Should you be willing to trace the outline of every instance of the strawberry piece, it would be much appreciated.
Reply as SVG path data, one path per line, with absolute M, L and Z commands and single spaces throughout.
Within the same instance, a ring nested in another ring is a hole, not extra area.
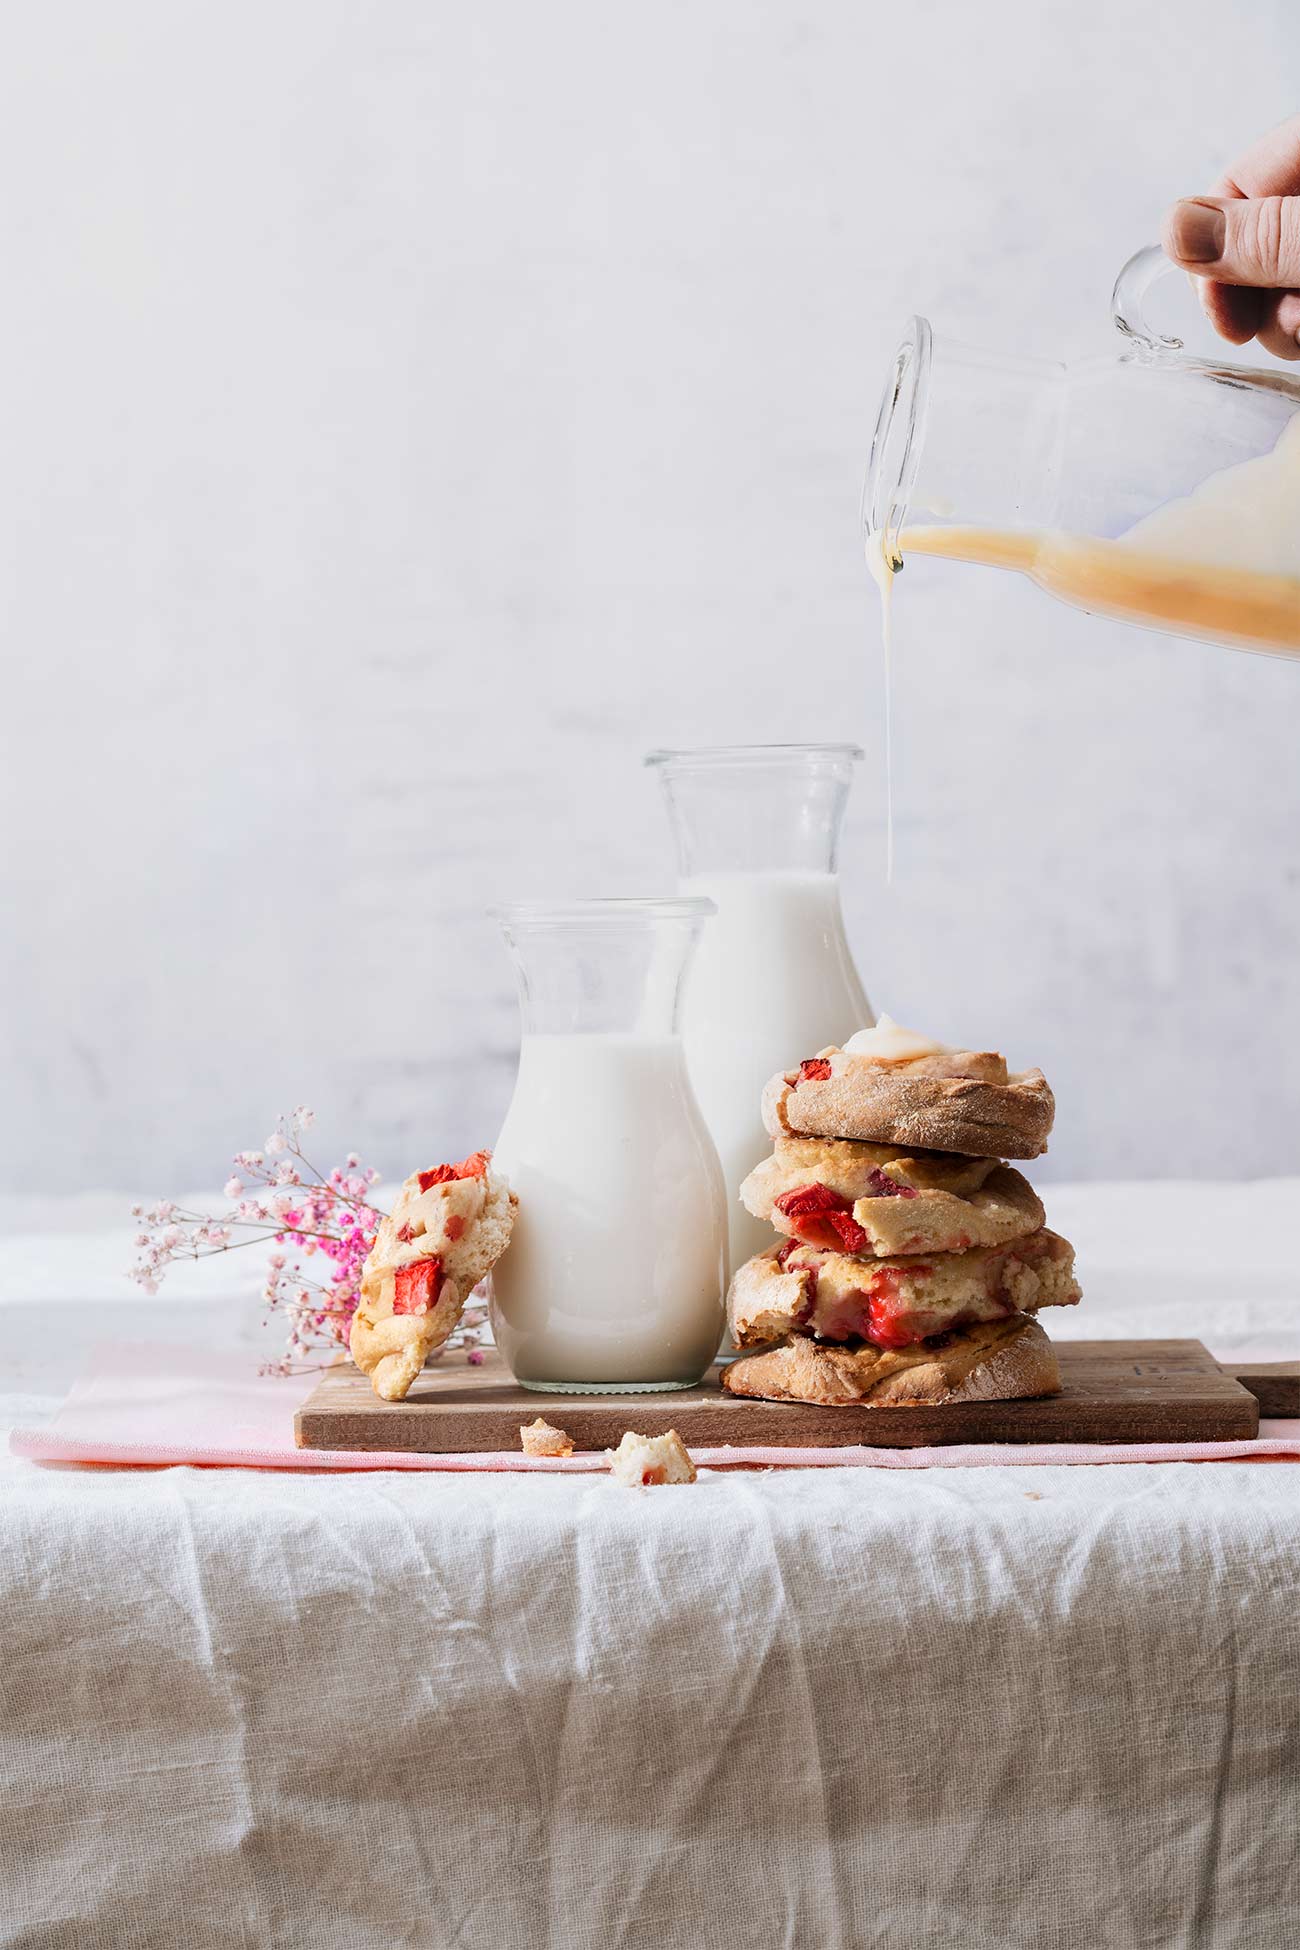
M 454 1243 L 460 1240 L 466 1230 L 466 1221 L 460 1214 L 452 1214 L 446 1220 L 444 1228 L 445 1235 L 448 1241 Z
M 849 1210 L 849 1201 L 829 1187 L 818 1181 L 791 1190 L 778 1196 L 774 1202 L 775 1208 L 785 1216 L 791 1218 L 817 1215 L 829 1212 L 844 1212 Z
M 398 1266 L 395 1270 L 393 1311 L 395 1315 L 424 1315 L 436 1305 L 444 1279 L 442 1260 L 435 1256 L 420 1259 Z
M 455 1164 L 445 1164 L 417 1174 L 419 1187 L 422 1193 L 437 1185 L 481 1177 L 485 1174 L 491 1157 L 491 1152 L 482 1150 L 471 1154 L 465 1159 Z
M 799 1067 L 798 1076 L 800 1082 L 813 1080 L 818 1081 L 828 1081 L 831 1076 L 831 1065 L 827 1058 L 806 1059 Z
M 899 1273 L 892 1269 L 882 1269 L 871 1281 L 864 1295 L 867 1315 L 866 1337 L 881 1348 L 896 1349 L 915 1344 L 924 1338 L 924 1334 L 907 1322 L 899 1290 Z M 912 1282 L 931 1276 L 933 1268 L 922 1265 L 908 1270 Z
M 775 1209 L 794 1222 L 796 1235 L 812 1245 L 828 1250 L 835 1250 L 837 1245 L 851 1253 L 859 1253 L 868 1241 L 867 1232 L 851 1217 L 851 1201 L 821 1183 L 813 1183 L 780 1195 L 774 1202 Z
M 412 1227 L 409 1223 L 405 1223 L 396 1231 L 395 1238 L 400 1243 L 410 1243 L 416 1236 Z
M 847 1210 L 826 1213 L 824 1223 L 834 1231 L 845 1251 L 851 1254 L 858 1254 L 868 1242 L 868 1235 L 865 1229 L 857 1223 Z
M 916 1189 L 902 1184 L 888 1175 L 881 1167 L 874 1167 L 867 1178 L 873 1196 L 913 1198 L 919 1196 Z

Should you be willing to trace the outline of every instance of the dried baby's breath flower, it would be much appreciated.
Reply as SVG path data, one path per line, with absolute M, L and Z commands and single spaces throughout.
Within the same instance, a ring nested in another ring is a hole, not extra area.
M 358 1153 L 348 1152 L 345 1163 L 323 1174 L 303 1154 L 299 1137 L 314 1123 L 314 1111 L 299 1105 L 289 1118 L 282 1118 L 261 1151 L 240 1151 L 233 1160 L 236 1170 L 223 1189 L 232 1209 L 218 1216 L 189 1211 L 168 1200 L 131 1206 L 131 1215 L 143 1227 L 134 1237 L 139 1257 L 127 1275 L 151 1295 L 157 1293 L 168 1267 L 177 1261 L 202 1259 L 251 1246 L 274 1246 L 266 1259 L 262 1299 L 287 1325 L 284 1354 L 263 1366 L 263 1373 L 290 1373 L 305 1357 L 346 1347 L 366 1259 L 384 1214 L 369 1199 L 379 1171 L 362 1165 Z M 473 1365 L 483 1362 L 478 1340 L 487 1312 L 471 1306 L 458 1329 L 438 1353 L 460 1346 Z M 306 1273 L 303 1261 L 328 1260 L 317 1278 Z

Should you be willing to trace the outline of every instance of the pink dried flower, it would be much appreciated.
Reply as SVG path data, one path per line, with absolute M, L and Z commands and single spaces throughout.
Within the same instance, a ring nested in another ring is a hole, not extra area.
M 184 1210 L 171 1200 L 132 1207 L 132 1216 L 144 1224 L 134 1241 L 140 1256 L 129 1274 L 147 1294 L 156 1294 L 168 1266 L 177 1260 L 203 1258 L 249 1246 L 275 1247 L 267 1256 L 262 1296 L 268 1311 L 280 1311 L 287 1328 L 285 1352 L 262 1372 L 288 1373 L 302 1356 L 347 1346 L 351 1320 L 359 1300 L 362 1274 L 382 1216 L 368 1196 L 381 1174 L 353 1152 L 324 1175 L 303 1154 L 298 1138 L 315 1120 L 307 1106 L 301 1106 L 268 1138 L 264 1150 L 236 1153 L 237 1172 L 225 1184 L 225 1198 L 237 1202 L 235 1211 L 220 1219 Z M 464 1348 L 468 1362 L 481 1364 L 476 1334 L 487 1316 L 481 1307 L 468 1310 L 463 1326 L 445 1346 Z M 309 1276 L 304 1261 L 316 1261 L 321 1277 Z

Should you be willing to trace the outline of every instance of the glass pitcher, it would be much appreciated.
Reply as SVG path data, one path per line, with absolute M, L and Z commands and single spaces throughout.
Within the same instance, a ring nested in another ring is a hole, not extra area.
M 647 759 L 664 788 L 677 846 L 681 895 L 707 898 L 716 908 L 692 968 L 684 999 L 683 1034 L 692 1083 L 721 1158 L 728 1202 L 730 1270 L 773 1243 L 771 1227 L 749 1215 L 738 1199 L 739 1183 L 772 1148 L 760 1116 L 761 1089 L 771 1076 L 875 1021 L 845 936 L 837 874 L 838 838 L 859 748 L 839 744 L 735 747 L 651 753 Z
M 877 579 L 886 578 L 913 552 L 1018 569 L 1070 604 L 1152 627 L 1275 653 L 1300 654 L 1300 378 L 1278 366 L 1268 371 L 1218 357 L 1197 357 L 1147 323 L 1146 303 L 1158 278 L 1182 276 L 1154 246 L 1135 255 L 1116 281 L 1111 313 L 1122 342 L 1114 354 L 1067 366 L 971 349 L 936 338 L 927 320 L 913 317 L 894 360 L 879 410 L 863 497 L 863 527 Z
M 495 1339 L 518 1382 L 531 1389 L 556 1392 L 657 1392 L 697 1384 L 714 1358 L 724 1329 L 726 1210 L 719 1162 L 689 1080 L 677 1023 L 683 979 L 702 926 L 715 910 L 705 898 L 514 904 L 494 910 L 516 967 L 523 1029 L 517 1082 L 494 1155 L 520 1199 L 512 1241 L 492 1274 L 491 1317 Z

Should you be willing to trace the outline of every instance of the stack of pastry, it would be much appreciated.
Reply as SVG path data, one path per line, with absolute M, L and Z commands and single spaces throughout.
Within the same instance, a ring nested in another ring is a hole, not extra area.
M 946 1403 L 1049 1395 L 1060 1390 L 1059 1367 L 1050 1342 L 1034 1317 L 1042 1306 L 1074 1304 L 1080 1297 L 1071 1245 L 1044 1225 L 1044 1209 L 1028 1180 L 1004 1161 L 1043 1153 L 1055 1113 L 1052 1094 L 1040 1070 L 1011 1074 L 1001 1055 L 955 1050 L 900 1028 L 887 1019 L 771 1080 L 764 1093 L 762 1117 L 775 1149 L 747 1178 L 740 1193 L 748 1210 L 771 1223 L 782 1239 L 738 1269 L 729 1296 L 730 1331 L 743 1354 L 723 1370 L 723 1386 L 733 1394 L 831 1404 Z

